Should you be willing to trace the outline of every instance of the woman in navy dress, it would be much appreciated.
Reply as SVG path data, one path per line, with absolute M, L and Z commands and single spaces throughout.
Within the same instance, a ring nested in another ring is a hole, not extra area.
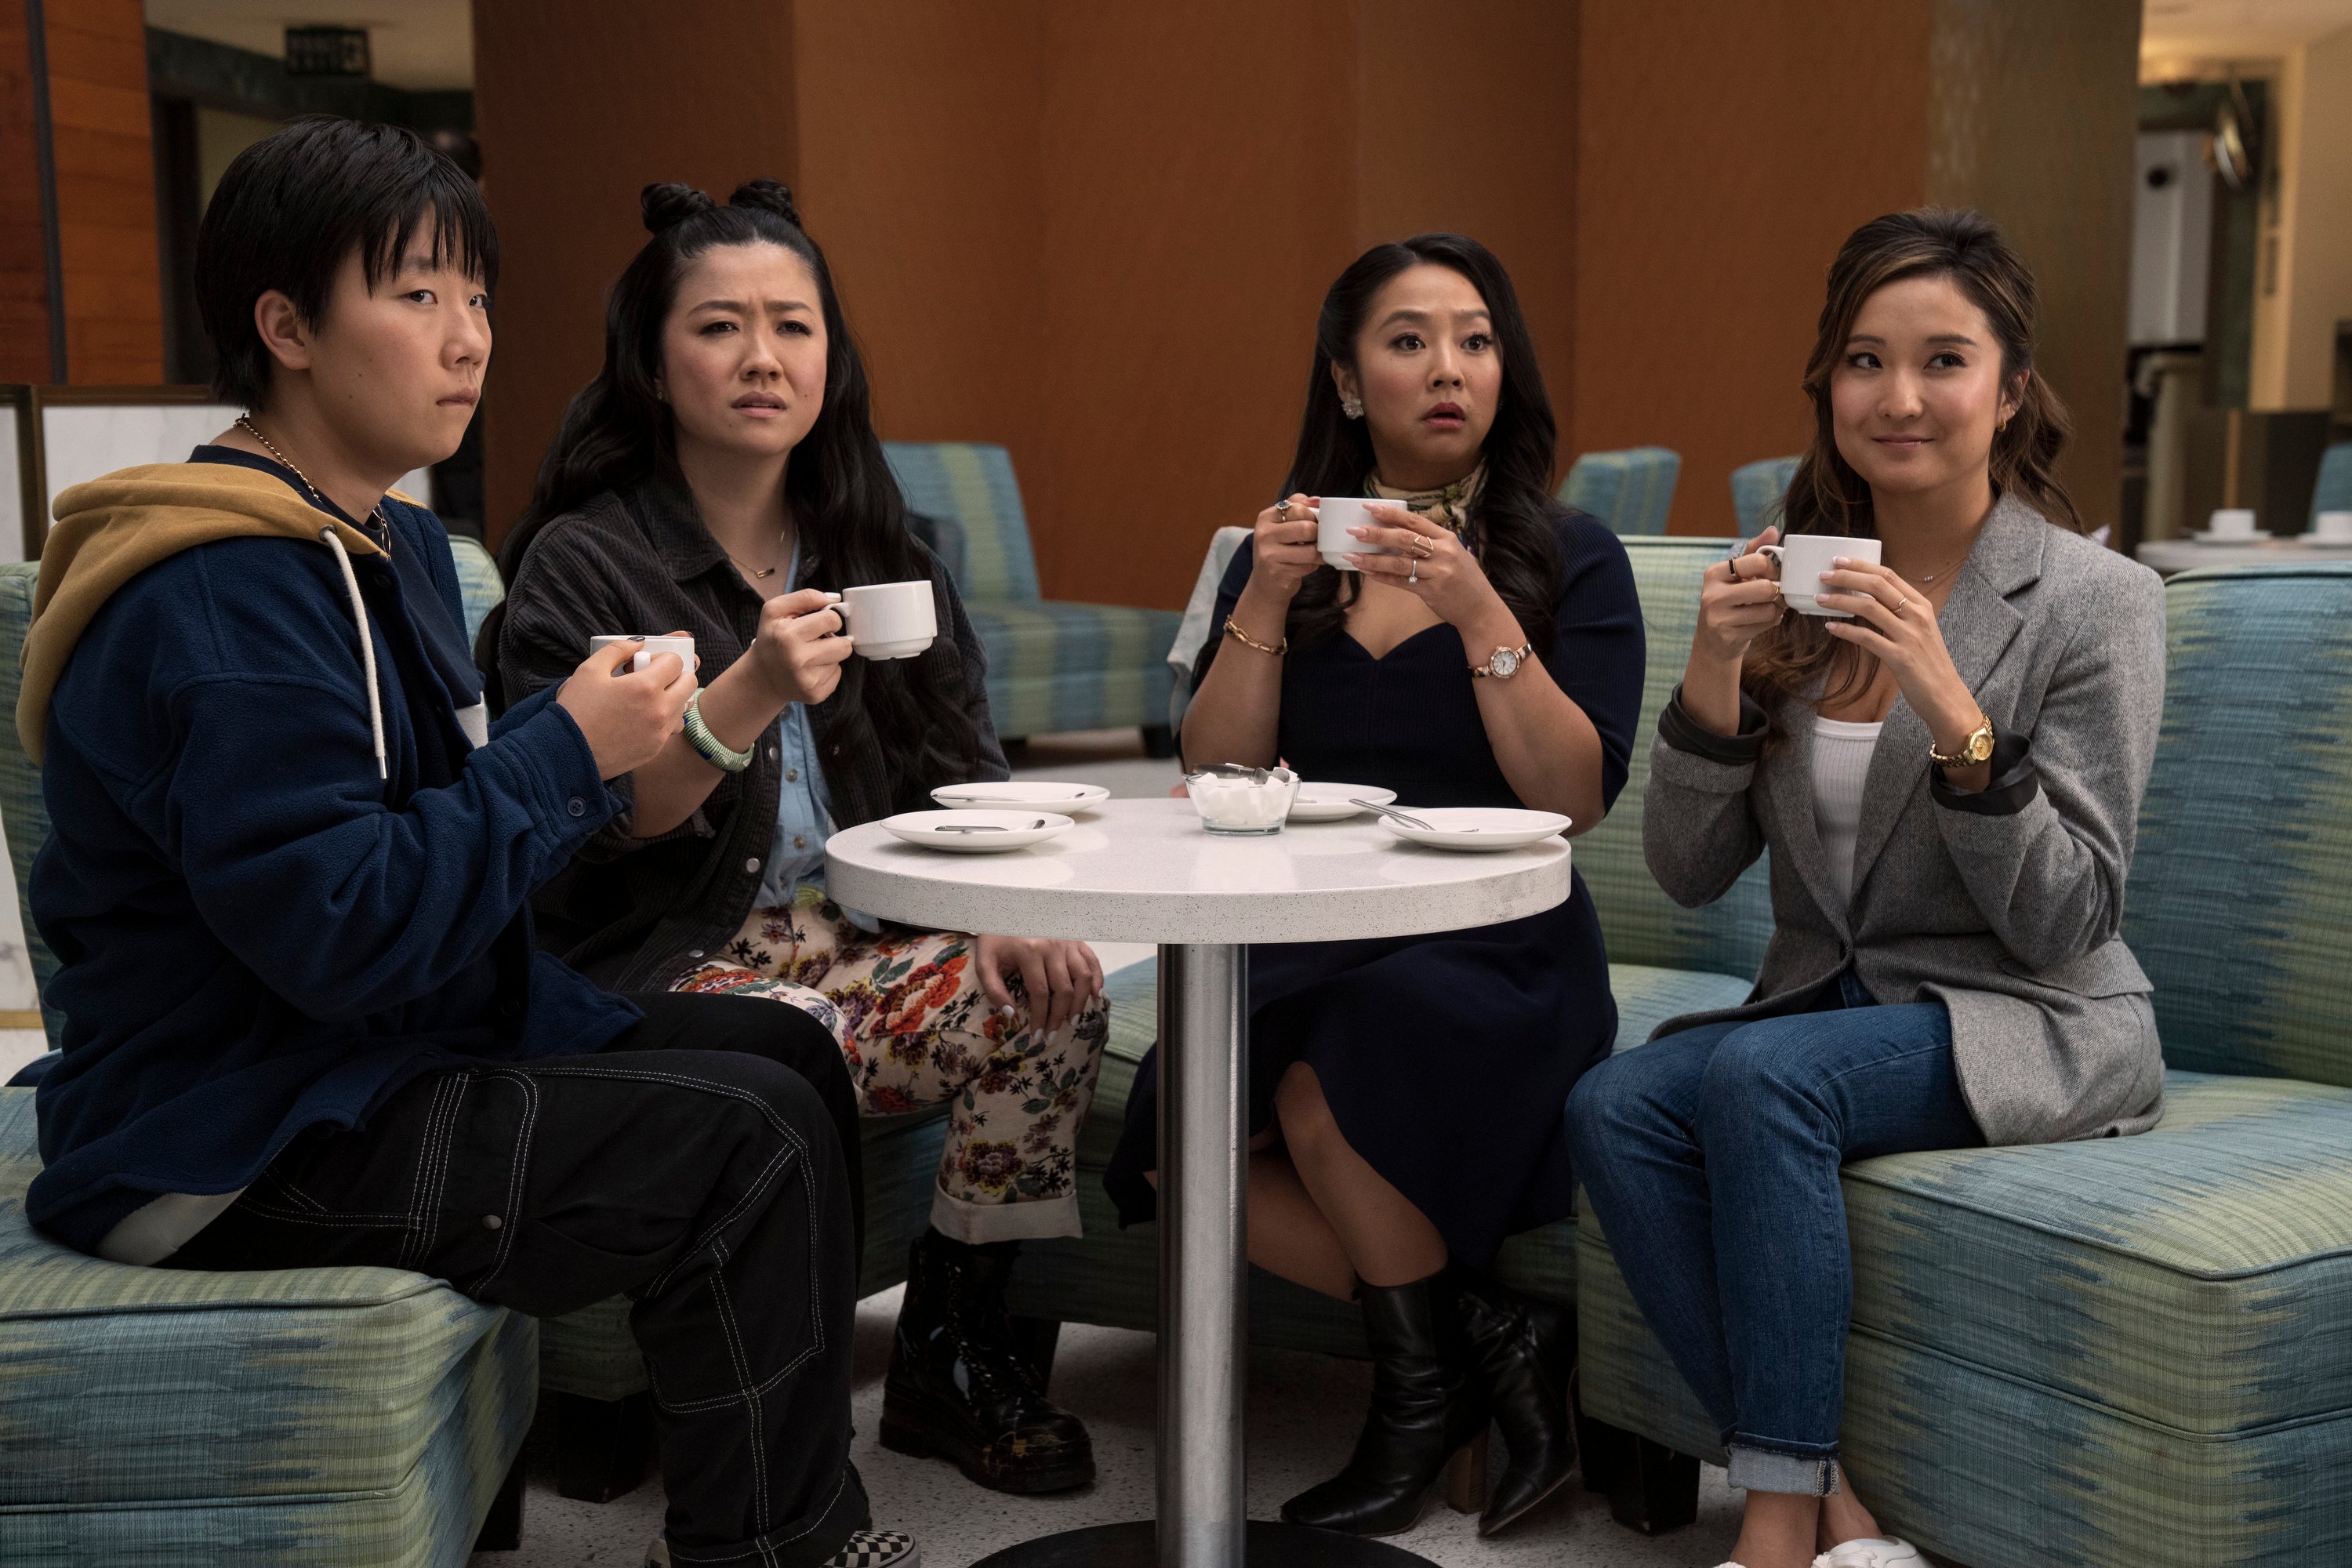
M 1624 783 L 1644 674 L 1641 613 L 1623 547 L 1601 523 L 1549 499 L 1556 428 L 1509 278 L 1490 251 L 1461 236 L 1430 235 L 1372 248 L 1340 275 L 1323 303 L 1303 429 L 1283 501 L 1265 510 L 1223 582 L 1181 738 L 1186 764 L 1286 763 L 1307 778 L 1393 788 L 1402 806 L 1532 806 L 1594 826 Z M 1370 1535 L 1409 1530 L 1445 1463 L 1499 1424 L 1512 1461 L 1480 1525 L 1489 1534 L 1521 1518 L 1564 1482 L 1574 1458 L 1564 1393 L 1574 1336 L 1568 1316 L 1506 1292 L 1485 1273 L 1506 1235 L 1567 1216 L 1574 1191 L 1559 1108 L 1578 1077 L 1612 1049 L 1616 1018 L 1596 913 L 1580 879 L 1563 906 L 1497 926 L 1391 939 L 1254 946 L 1250 952 L 1251 1260 L 1274 1273 L 1362 1305 L 1376 1366 L 1371 1412 L 1347 1470 L 1285 1505 L 1286 1520 Z M 1108 1184 L 1126 1221 L 1151 1217 L 1156 1162 L 1156 1058 L 1140 1074 Z M 1318 499 L 1324 494 L 1383 498 L 1344 575 L 1317 554 Z

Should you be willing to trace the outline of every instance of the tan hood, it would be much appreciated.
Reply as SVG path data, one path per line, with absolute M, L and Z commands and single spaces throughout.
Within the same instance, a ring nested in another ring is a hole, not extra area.
M 41 760 L 48 704 L 79 638 L 112 594 L 142 572 L 184 550 L 220 539 L 261 536 L 322 543 L 331 534 L 350 556 L 382 553 L 364 533 L 314 509 L 273 475 L 232 464 L 184 462 L 132 467 L 68 489 L 55 498 L 56 526 L 44 545 L 31 624 L 21 654 L 23 677 L 16 719 L 20 739 L 37 765 Z

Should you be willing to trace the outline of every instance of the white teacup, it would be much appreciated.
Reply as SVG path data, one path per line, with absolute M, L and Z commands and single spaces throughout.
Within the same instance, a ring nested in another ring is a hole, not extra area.
M 690 673 L 696 668 L 695 643 L 692 636 L 681 635 L 648 635 L 640 639 L 625 635 L 599 635 L 591 637 L 591 651 L 594 652 L 614 643 L 642 640 L 643 647 L 628 663 L 627 668 L 633 672 L 644 670 L 654 655 L 659 652 L 668 652 L 677 655 Z M 623 671 L 616 666 L 615 675 Z
M 1401 507 L 1401 503 L 1381 500 L 1377 498 L 1325 498 L 1319 502 L 1317 546 L 1326 563 L 1342 572 L 1360 570 L 1343 558 L 1346 553 L 1385 554 L 1391 552 L 1355 537 L 1348 531 L 1360 527 L 1392 526 L 1370 515 L 1369 508 L 1375 506 Z
M 1816 599 L 1822 574 L 1833 569 L 1834 560 L 1842 556 L 1875 564 L 1882 560 L 1882 542 L 1875 538 L 1809 535 L 1790 535 L 1777 544 L 1759 547 L 1759 552 L 1779 563 L 1782 598 L 1789 607 L 1802 614 L 1828 618 L 1853 618 L 1853 612 L 1822 607 Z
M 2312 532 L 2313 538 L 2318 541 L 2334 543 L 2352 543 L 2352 510 L 2331 510 L 2319 512 L 2315 519 Z
M 832 608 L 840 616 L 857 656 L 880 660 L 911 658 L 925 651 L 938 636 L 933 585 L 927 580 L 851 586 Z
M 2256 512 L 2249 509 L 2218 509 L 2211 512 L 2209 522 L 2209 532 L 2216 538 L 2252 538 L 2256 531 Z

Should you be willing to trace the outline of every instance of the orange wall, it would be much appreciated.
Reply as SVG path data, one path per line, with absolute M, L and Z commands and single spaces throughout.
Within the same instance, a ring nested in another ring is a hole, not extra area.
M 77 384 L 154 384 L 163 381 L 161 281 L 142 11 L 140 0 L 54 0 L 45 6 L 70 380 Z
M 38 163 L 35 145 L 36 115 L 25 10 L 14 5 L 0 7 L 0 382 L 45 382 L 49 379 L 48 309 Z M 13 432 L 4 432 L 0 439 L 14 440 Z
M 68 379 L 77 384 L 154 384 L 163 380 L 161 285 L 142 14 L 139 0 L 54 0 L 43 7 L 57 184 Z M 48 382 L 50 311 L 36 147 L 30 42 L 23 6 L 9 6 L 0 19 L 0 380 Z
M 1420 0 L 1205 0 L 1182 7 L 1097 5 L 1089 0 L 678 0 L 651 22 L 622 1 L 504 0 L 478 7 L 478 111 L 508 258 L 489 425 L 493 528 L 518 511 L 563 399 L 596 364 L 598 300 L 635 244 L 635 190 L 646 179 L 684 174 L 718 191 L 752 172 L 791 180 L 867 353 L 887 437 L 999 440 L 1013 452 L 1046 591 L 1059 596 L 1181 605 L 1213 527 L 1245 521 L 1277 484 L 1294 444 L 1317 305 L 1332 277 L 1368 243 L 1438 226 L 1461 229 L 1492 245 L 1515 275 L 1560 421 L 1562 468 L 1580 450 L 1661 443 L 1685 455 L 1673 528 L 1727 532 L 1731 468 L 1801 447 L 1808 416 L 1797 386 L 1834 247 L 1860 221 L 1923 200 L 1939 149 L 1936 81 L 1956 77 L 1937 39 L 1989 0 L 1456 0 L 1435 17 Z M 2059 48 L 2046 18 L 1970 87 L 2004 117 L 2117 75 L 2105 46 L 2074 49 L 2101 80 L 2018 68 Z M 712 54 L 758 62 L 772 92 L 713 91 Z M 2105 179 L 2045 160 L 2038 210 L 2063 210 L 2069 183 Z M 2121 290 L 2122 272 L 2100 256 L 2068 283 L 2076 299 Z M 1994 182 L 1983 197 L 1998 219 L 2016 194 Z M 2102 374 L 2103 341 L 2070 372 Z
M 1683 456 L 1670 531 L 1729 534 L 1734 526 L 1727 476 L 1743 462 L 1800 452 L 1810 435 L 1807 405 L 1797 389 L 1822 305 L 1827 268 L 1840 242 L 1862 221 L 1922 200 L 1927 146 L 1928 6 L 1915 0 L 1590 0 L 1582 6 L 1585 70 L 1575 120 L 1579 135 L 1576 445 L 1585 450 L 1663 444 Z
M 604 300 L 611 283 L 644 240 L 637 195 L 646 183 L 680 179 L 724 195 L 739 182 L 761 175 L 792 178 L 794 121 L 792 5 L 760 0 L 499 0 L 474 5 L 477 128 L 485 153 L 484 192 L 500 229 L 502 259 L 493 366 L 484 405 L 488 514 L 494 537 L 523 510 L 541 458 L 570 398 L 601 363 Z

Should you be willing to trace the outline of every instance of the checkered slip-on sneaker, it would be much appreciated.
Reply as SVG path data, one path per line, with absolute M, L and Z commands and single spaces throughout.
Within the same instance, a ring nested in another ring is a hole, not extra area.
M 865 1530 L 855 1533 L 839 1552 L 826 1560 L 824 1568 L 921 1568 L 921 1551 L 912 1536 L 901 1531 Z M 644 1568 L 674 1568 L 666 1541 L 656 1536 L 647 1549 Z

